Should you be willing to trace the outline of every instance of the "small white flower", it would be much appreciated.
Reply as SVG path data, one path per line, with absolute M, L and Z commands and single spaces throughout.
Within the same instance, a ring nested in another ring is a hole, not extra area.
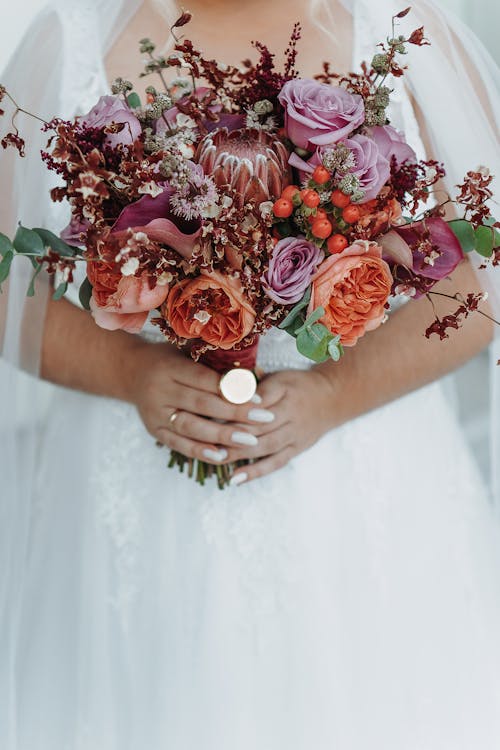
M 271 215 L 273 210 L 273 202 L 271 201 L 265 201 L 261 203 L 260 202 L 259 209 L 260 213 L 263 218 L 267 218 L 266 217 Z
M 148 194 L 154 197 L 158 196 L 163 192 L 163 188 L 155 182 L 151 181 L 143 184 L 139 187 L 138 192 L 140 194 Z
M 187 159 L 193 158 L 195 150 L 193 145 L 186 143 L 182 142 L 180 143 L 179 144 L 179 151 L 182 156 Z
M 405 284 L 400 284 L 396 286 L 394 291 L 396 295 L 400 295 L 410 297 L 416 296 L 416 289 L 412 286 Z
M 222 207 L 228 209 L 226 208 L 230 208 L 233 204 L 233 199 L 229 196 L 225 195 L 227 196 L 223 196 L 222 201 Z
M 138 231 L 140 232 L 135 232 L 133 235 L 133 239 L 135 239 L 135 241 L 140 243 L 144 243 L 148 241 L 148 236 L 143 232 Z
M 203 218 L 218 218 L 222 210 L 220 206 L 214 203 L 208 206 L 200 212 Z
M 133 276 L 136 272 L 139 267 L 139 259 L 136 257 L 132 257 L 127 260 L 121 267 L 121 272 L 123 276 Z
M 203 325 L 207 324 L 211 318 L 212 317 L 208 311 L 202 310 L 195 313 L 193 317 Z
M 196 127 L 196 123 L 194 119 L 187 115 L 183 113 L 178 113 L 176 117 L 176 123 L 179 128 L 188 128 L 193 129 Z
M 160 286 L 164 286 L 169 284 L 173 279 L 174 278 L 172 273 L 167 271 L 164 271 L 157 279 L 157 284 Z

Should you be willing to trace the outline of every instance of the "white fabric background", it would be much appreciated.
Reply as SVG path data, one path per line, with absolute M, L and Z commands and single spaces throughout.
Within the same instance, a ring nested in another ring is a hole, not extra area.
M 456 13 L 465 21 L 484 43 L 498 63 L 500 63 L 500 49 L 496 37 L 500 22 L 500 5 L 497 0 L 477 0 L 473 3 L 468 0 L 441 0 L 441 4 L 446 8 Z M 46 0 L 23 0 L 8 7 L 2 7 L 2 27 L 10 29 L 9 37 L 1 36 L 0 53 L 0 70 L 3 69 L 22 35 L 35 11 L 43 4 Z M 401 0 L 401 7 L 405 7 L 405 0 Z M 188 2 L 186 7 L 190 7 Z

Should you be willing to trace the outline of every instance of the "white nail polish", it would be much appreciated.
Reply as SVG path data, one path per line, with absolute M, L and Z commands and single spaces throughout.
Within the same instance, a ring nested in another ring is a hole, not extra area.
M 250 400 L 252 403 L 256 404 L 260 404 L 262 403 L 262 399 L 259 394 L 255 393 Z
M 232 433 L 232 442 L 235 443 L 247 446 L 251 446 L 253 447 L 258 445 L 258 439 L 253 435 L 249 433 L 237 431 Z
M 254 408 L 249 410 L 248 415 L 248 419 L 251 421 L 263 423 L 268 423 L 273 422 L 275 418 L 275 414 L 269 410 L 263 409 L 256 409 Z
M 247 473 L 243 472 L 242 472 L 232 476 L 229 483 L 230 486 L 237 486 L 241 484 L 246 481 L 248 477 Z
M 226 459 L 228 455 L 227 451 L 224 449 L 217 451 L 210 449 L 203 449 L 203 455 L 209 460 L 218 462 L 222 461 Z

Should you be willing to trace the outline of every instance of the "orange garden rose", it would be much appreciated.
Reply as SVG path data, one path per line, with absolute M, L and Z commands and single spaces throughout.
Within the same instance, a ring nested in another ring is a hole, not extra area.
M 131 333 L 137 333 L 141 330 L 147 319 L 149 311 L 161 305 L 168 292 L 168 287 L 157 285 L 151 289 L 145 276 L 137 277 L 132 275 L 124 276 L 118 265 L 102 262 L 88 262 L 87 267 L 87 276 L 93 288 L 90 306 L 95 321 L 100 327 L 110 330 L 122 329 Z
M 251 332 L 255 321 L 255 313 L 245 296 L 239 280 L 218 272 L 202 274 L 193 279 L 184 279 L 172 287 L 166 300 L 162 307 L 162 314 L 179 337 L 187 339 L 201 339 L 211 345 L 226 350 L 230 349 Z
M 362 240 L 355 242 L 341 253 L 331 256 L 320 265 L 312 280 L 312 293 L 308 313 L 321 306 L 325 309 L 325 314 L 320 320 L 333 334 L 340 335 L 342 345 L 353 346 L 364 333 L 378 327 L 382 321 L 385 313 L 384 306 L 389 296 L 393 280 L 389 267 L 382 257 L 382 249 L 376 243 Z

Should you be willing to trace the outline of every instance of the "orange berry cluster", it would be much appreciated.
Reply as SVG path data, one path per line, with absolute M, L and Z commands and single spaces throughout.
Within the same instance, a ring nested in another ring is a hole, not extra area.
M 273 205 L 274 216 L 279 219 L 287 219 L 293 214 L 295 207 L 302 205 L 313 211 L 308 217 L 313 237 L 321 241 L 325 240 L 328 251 L 332 254 L 341 252 L 348 246 L 348 241 L 344 235 L 339 233 L 334 233 L 334 225 L 329 217 L 329 212 L 320 206 L 321 200 L 320 194 L 313 188 L 306 188 L 302 190 L 297 185 L 288 185 Z M 341 210 L 341 217 L 346 224 L 354 224 L 360 217 L 360 209 L 351 203 L 350 196 L 335 188 L 330 196 L 332 211 L 336 208 Z M 319 186 L 326 185 L 333 175 L 322 165 L 316 167 L 311 177 L 311 181 Z

